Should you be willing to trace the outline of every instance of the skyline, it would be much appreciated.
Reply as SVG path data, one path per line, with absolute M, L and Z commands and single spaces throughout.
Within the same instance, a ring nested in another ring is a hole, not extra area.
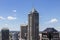
M 7 27 L 11 30 L 21 31 L 20 30 L 20 25 L 23 24 L 28 24 L 28 15 L 30 11 L 31 11 L 33 7 L 38 11 L 40 19 L 39 17 L 39 30 L 41 31 L 47 28 L 48 27 L 52 27 L 58 30 L 59 32 L 60 30 L 60 24 L 59 26 L 60 22 L 60 17 L 59 19 L 60 13 L 60 0 L 34 0 L 36 1 L 33 0 L 33 3 L 32 0 L 0 0 L 0 30 L 5 27 Z

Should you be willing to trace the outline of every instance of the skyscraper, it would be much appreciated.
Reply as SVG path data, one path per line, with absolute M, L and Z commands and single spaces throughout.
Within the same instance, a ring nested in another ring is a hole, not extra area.
M 2 40 L 9 40 L 9 29 L 5 28 L 4 27 L 1 31 L 2 36 Z
M 30 13 L 29 15 L 28 13 L 28 32 L 27 35 L 28 33 L 27 40 L 39 40 L 39 13 L 33 8 L 31 12 Z

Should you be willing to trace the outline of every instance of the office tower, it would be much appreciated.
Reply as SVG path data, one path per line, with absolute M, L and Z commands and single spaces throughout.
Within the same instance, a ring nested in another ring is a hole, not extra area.
M 30 13 L 29 15 L 28 13 L 28 33 L 27 40 L 39 40 L 39 13 L 33 8 L 31 12 Z
M 18 37 L 18 33 L 16 32 L 14 33 L 12 33 L 12 40 L 19 40 Z
M 9 29 L 5 28 L 4 27 L 1 31 L 2 36 L 2 40 L 9 40 Z
M 20 33 L 20 39 L 23 40 L 27 40 L 27 29 L 28 25 L 21 25 L 21 33 L 20 31 L 21 35 Z

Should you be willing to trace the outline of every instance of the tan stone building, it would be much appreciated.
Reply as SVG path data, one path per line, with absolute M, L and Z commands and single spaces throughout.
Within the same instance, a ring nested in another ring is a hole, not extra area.
M 21 27 L 20 38 L 22 40 L 27 40 L 27 29 L 28 25 L 21 25 Z

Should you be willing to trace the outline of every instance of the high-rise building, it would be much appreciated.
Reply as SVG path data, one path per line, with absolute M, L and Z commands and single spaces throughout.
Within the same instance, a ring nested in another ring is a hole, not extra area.
M 21 33 L 20 31 L 21 35 L 20 33 L 20 39 L 23 40 L 27 40 L 27 29 L 28 25 L 21 25 Z
M 2 36 L 2 40 L 9 40 L 9 29 L 5 28 L 4 27 L 1 31 Z
M 28 13 L 28 32 L 27 35 L 28 33 L 27 40 L 39 40 L 39 13 L 33 8 L 31 12 L 30 13 L 29 15 Z

